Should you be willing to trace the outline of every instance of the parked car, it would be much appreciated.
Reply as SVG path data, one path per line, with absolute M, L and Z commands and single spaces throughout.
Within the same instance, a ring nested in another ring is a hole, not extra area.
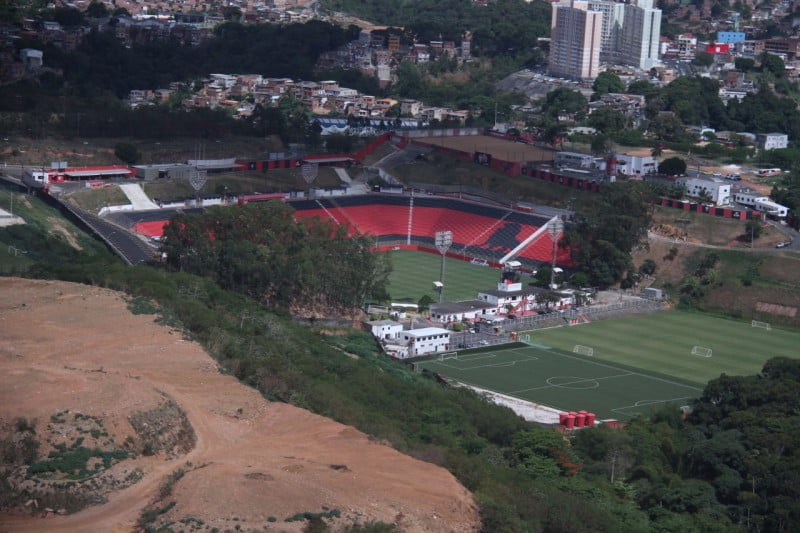
M 780 242 L 776 244 L 776 248 L 784 248 L 790 245 L 791 243 L 791 241 L 783 241 L 785 242 Z

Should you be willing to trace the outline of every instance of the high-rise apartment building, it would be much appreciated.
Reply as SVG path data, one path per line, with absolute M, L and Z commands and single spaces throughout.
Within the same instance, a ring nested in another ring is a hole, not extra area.
M 630 4 L 625 6 L 621 37 L 619 47 L 618 62 L 643 69 L 650 69 L 658 64 L 658 60 L 661 20 L 661 10 L 653 7 L 653 0 L 636 0 L 635 4 Z
M 609 0 L 588 0 L 588 6 L 589 10 L 602 13 L 600 60 L 601 63 L 616 63 L 617 59 L 616 55 L 620 45 L 625 8 L 626 4 Z
M 548 71 L 552 75 L 574 79 L 593 79 L 599 74 L 600 50 L 602 27 L 602 13 L 589 10 L 588 2 L 576 0 L 553 4 L 551 24 L 551 34 L 550 53 Z
M 558 76 L 581 79 L 591 79 L 598 75 L 600 62 L 605 63 L 633 66 L 642 69 L 649 69 L 658 64 L 661 10 L 653 8 L 653 0 L 634 0 L 629 4 L 607 0 L 563 0 L 553 6 L 552 17 L 549 73 Z

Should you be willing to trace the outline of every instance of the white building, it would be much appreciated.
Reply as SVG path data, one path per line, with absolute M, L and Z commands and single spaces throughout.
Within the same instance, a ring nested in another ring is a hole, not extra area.
M 551 36 L 548 73 L 554 76 L 575 79 L 595 79 L 599 73 L 602 28 L 602 13 L 590 10 L 587 2 L 578 0 L 563 1 L 553 5 L 551 21 Z
M 498 310 L 496 306 L 481 300 L 469 300 L 465 301 L 434 303 L 430 305 L 430 319 L 439 323 L 448 323 L 468 321 L 489 318 L 497 315 Z
M 22 62 L 28 70 L 37 70 L 43 67 L 43 53 L 41 50 L 28 48 L 20 49 L 20 57 Z
M 614 155 L 617 161 L 617 171 L 628 176 L 640 176 L 650 174 L 657 172 L 657 162 L 655 158 L 651 156 L 638 156 L 618 153 Z
M 758 147 L 763 150 L 784 149 L 788 147 L 788 135 L 783 133 L 767 133 L 765 134 L 757 134 L 756 139 Z
M 636 0 L 634 4 L 625 5 L 624 12 L 624 20 L 620 37 L 619 50 L 617 61 L 623 64 L 633 66 L 647 71 L 658 64 L 661 20 L 661 10 L 653 7 L 653 0 Z
M 704 192 L 708 196 L 713 203 L 717 205 L 728 205 L 731 201 L 731 185 L 723 180 L 714 178 L 690 178 L 679 178 L 676 182 L 684 185 L 689 196 L 698 197 L 703 196 Z
M 522 285 L 522 283 L 507 280 L 498 283 L 497 290 L 484 290 L 478 292 L 478 300 L 488 303 L 497 309 L 497 314 L 518 314 L 523 315 L 529 312 L 536 311 L 546 308 L 547 303 L 540 301 L 536 296 L 549 291 L 542 288 Z M 574 296 L 566 293 L 556 293 L 559 297 L 558 301 L 550 304 L 551 309 L 565 309 L 571 307 L 574 303 Z
M 414 357 L 430 353 L 443 352 L 449 350 L 450 340 L 450 331 L 442 328 L 429 327 L 424 328 L 402 331 L 398 338 L 408 345 L 408 349 L 406 357 Z
M 605 169 L 605 163 L 603 158 L 598 158 L 592 155 L 575 152 L 569 152 L 563 151 L 555 153 L 554 160 L 554 165 L 560 168 L 585 169 Z
M 768 197 L 748 190 L 734 192 L 733 199 L 736 203 L 750 207 L 775 217 L 782 218 L 787 217 L 789 209 L 787 207 L 772 201 Z
M 372 335 L 381 340 L 397 339 L 403 329 L 403 325 L 398 322 L 390 320 L 378 320 L 366 323 L 369 325 Z

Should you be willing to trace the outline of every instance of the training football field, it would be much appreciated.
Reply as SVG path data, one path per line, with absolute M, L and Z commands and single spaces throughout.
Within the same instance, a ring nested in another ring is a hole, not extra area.
M 750 321 L 731 320 L 696 312 L 670 311 L 632 317 L 600 321 L 571 327 L 554 328 L 530 332 L 531 340 L 543 345 L 570 351 L 577 345 L 591 346 L 595 358 L 643 369 L 703 384 L 723 373 L 730 375 L 750 375 L 759 373 L 767 359 L 778 356 L 800 357 L 800 331 L 776 328 L 769 330 L 753 327 Z M 691 354 L 696 346 L 700 355 Z
M 530 345 L 515 344 L 507 348 L 500 347 L 460 352 L 453 358 L 418 362 L 422 367 L 457 381 L 563 410 L 588 410 L 603 418 L 623 419 L 651 412 L 653 408 L 668 404 L 685 405 L 700 395 L 707 381 L 725 373 L 729 375 L 756 375 L 768 359 L 775 356 L 800 357 L 800 331 L 752 327 L 751 322 L 728 320 L 698 313 L 672 311 L 595 322 L 576 326 L 534 330 L 521 335 Z M 580 353 L 573 352 L 576 346 L 581 346 Z
M 431 360 L 418 363 L 424 368 L 460 382 L 566 411 L 584 410 L 595 413 L 599 419 L 627 419 L 640 414 L 646 415 L 655 407 L 673 403 L 678 406 L 687 404 L 702 392 L 701 385 L 579 355 L 560 350 L 541 347 L 514 345 L 516 347 L 471 353 L 459 353 L 456 359 Z
M 394 301 L 408 300 L 415 303 L 425 294 L 438 301 L 438 293 L 433 288 L 433 282 L 440 279 L 441 256 L 437 254 L 402 250 L 389 252 L 393 266 L 393 271 L 390 277 L 388 291 Z M 447 257 L 445 267 L 445 278 L 444 299 L 450 301 L 476 299 L 478 290 L 495 289 L 500 278 L 500 270 L 485 266 L 479 266 L 463 261 Z

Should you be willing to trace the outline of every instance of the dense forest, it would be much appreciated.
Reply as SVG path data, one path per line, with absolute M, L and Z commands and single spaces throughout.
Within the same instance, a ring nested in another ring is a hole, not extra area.
M 130 90 L 165 88 L 173 81 L 187 81 L 204 77 L 213 72 L 234 73 L 257 73 L 266 76 L 312 79 L 314 66 L 321 53 L 335 49 L 357 38 L 359 29 L 354 26 L 347 28 L 319 21 L 311 21 L 304 24 L 276 25 L 246 25 L 230 22 L 216 26 L 214 38 L 195 46 L 184 46 L 173 40 L 157 41 L 126 48 L 112 32 L 91 31 L 74 52 L 66 52 L 55 46 L 32 41 L 20 42 L 19 47 L 35 47 L 43 50 L 47 66 L 56 69 L 63 69 L 63 79 L 50 75 L 45 77 L 44 84 L 55 89 L 65 88 L 78 94 L 94 94 L 100 91 L 109 91 L 121 98 L 127 96 Z
M 528 2 L 521 0 L 497 0 L 485 5 L 478 5 L 470 0 L 400 0 L 393 2 L 378 0 L 322 0 L 322 6 L 329 10 L 346 12 L 377 23 L 400 26 L 421 42 L 444 39 L 459 42 L 465 31 L 471 31 L 475 48 L 482 53 L 494 54 L 528 50 L 538 45 L 538 38 L 548 36 L 550 29 L 550 4 L 539 0 Z
M 159 312 L 162 319 L 204 345 L 225 369 L 272 400 L 288 402 L 354 426 L 414 456 L 450 469 L 479 502 L 484 531 L 796 531 L 800 526 L 800 462 L 797 451 L 800 441 L 800 361 L 773 358 L 759 376 L 723 376 L 710 382 L 685 419 L 674 407 L 660 411 L 651 418 L 638 418 L 622 429 L 603 427 L 578 431 L 566 438 L 557 432 L 527 423 L 507 409 L 492 405 L 465 389 L 453 389 L 380 355 L 373 338 L 361 331 L 331 331 L 298 325 L 287 318 L 284 307 L 228 290 L 210 278 L 153 266 L 126 267 L 96 243 L 82 241 L 83 251 L 75 250 L 61 234 L 48 234 L 45 219 L 58 215 L 32 198 L 31 207 L 22 205 L 19 212 L 32 223 L 0 229 L 0 243 L 26 247 L 25 259 L 0 262 L 3 274 L 75 281 L 127 291 L 134 309 Z M 266 208 L 280 219 L 285 213 Z M 288 235 L 303 236 L 301 229 Z

